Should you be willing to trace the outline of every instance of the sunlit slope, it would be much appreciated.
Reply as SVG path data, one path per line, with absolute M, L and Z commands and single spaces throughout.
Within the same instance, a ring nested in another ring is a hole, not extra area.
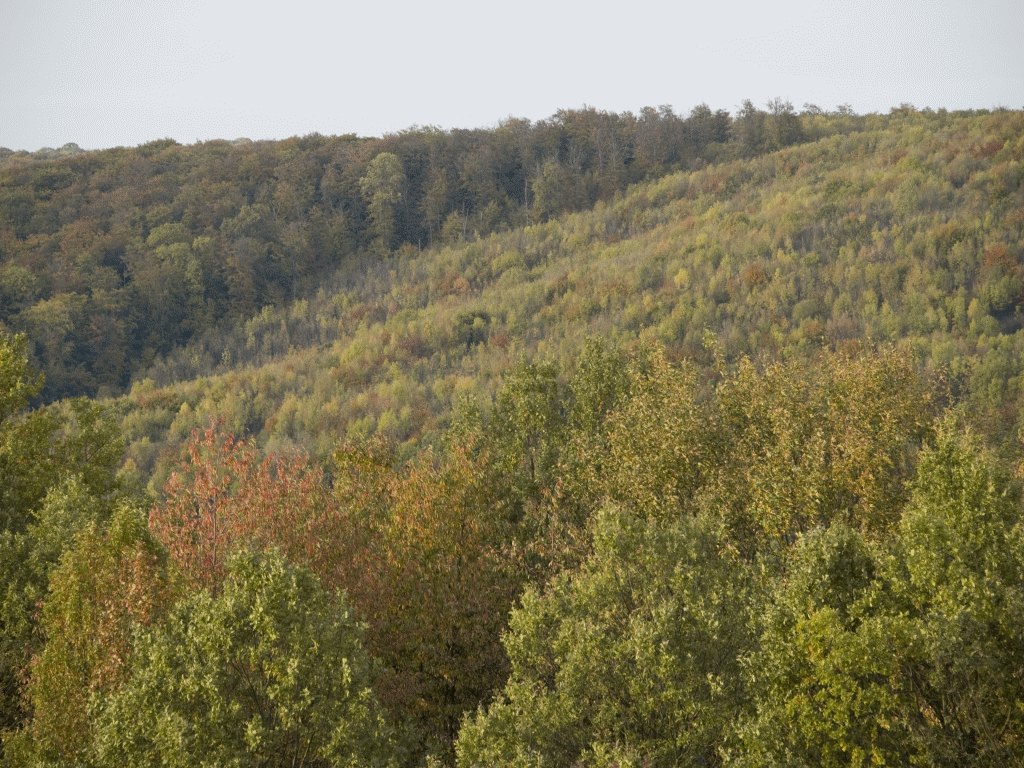
M 906 114 L 877 119 L 874 129 L 790 148 L 765 156 L 667 176 L 583 213 L 439 250 L 403 249 L 393 255 L 355 260 L 314 298 L 266 310 L 227 333 L 211 334 L 161 362 L 120 401 L 132 462 L 144 473 L 162 465 L 191 430 L 215 418 L 277 450 L 297 443 L 325 456 L 341 439 L 378 434 L 410 446 L 433 435 L 461 397 L 486 398 L 507 366 L 524 357 L 569 360 L 587 336 L 600 335 L 627 343 L 656 338 L 677 356 L 708 357 L 703 341 L 710 330 L 724 356 L 803 353 L 818 347 L 887 342 L 914 349 L 923 365 L 946 371 L 954 394 L 969 391 L 975 412 L 1009 435 L 1016 426 L 1024 353 L 1024 114 L 1009 111 L 982 115 Z

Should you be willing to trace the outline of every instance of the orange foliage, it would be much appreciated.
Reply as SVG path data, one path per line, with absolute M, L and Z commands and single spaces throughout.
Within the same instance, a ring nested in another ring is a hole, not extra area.
M 451 744 L 463 714 L 479 705 L 505 679 L 506 663 L 499 639 L 512 604 L 523 583 L 521 561 L 500 504 L 466 446 L 453 447 L 440 462 L 429 451 L 399 470 L 390 469 L 392 455 L 378 443 L 359 448 L 347 447 L 338 452 L 337 494 L 362 523 L 366 536 L 345 580 L 350 599 L 368 623 L 367 646 L 387 667 L 376 691 L 388 708 L 412 718 L 429 744 Z
M 150 512 L 150 529 L 183 573 L 196 586 L 216 589 L 224 576 L 228 554 L 239 546 L 279 547 L 290 560 L 308 566 L 329 589 L 344 590 L 360 618 L 367 622 L 366 646 L 385 666 L 376 688 L 383 702 L 394 712 L 417 723 L 425 744 L 444 749 L 453 742 L 462 714 L 482 703 L 504 680 L 507 668 L 499 637 L 525 574 L 507 513 L 467 447 L 455 447 L 439 462 L 429 450 L 409 465 L 394 469 L 394 454 L 381 443 L 343 449 L 337 453 L 337 477 L 331 490 L 321 469 L 304 456 L 261 458 L 254 444 L 210 428 L 193 434 L 186 462 L 171 475 L 164 489 L 166 500 Z
M 165 501 L 151 509 L 149 527 L 187 578 L 200 586 L 216 586 L 222 580 L 227 557 L 237 546 L 280 547 L 288 558 L 322 575 L 330 571 L 329 561 L 336 556 L 339 517 L 325 483 L 322 469 L 303 455 L 262 457 L 254 444 L 221 432 L 213 425 L 201 433 L 195 430 L 188 446 L 188 461 L 172 473 L 164 488 Z

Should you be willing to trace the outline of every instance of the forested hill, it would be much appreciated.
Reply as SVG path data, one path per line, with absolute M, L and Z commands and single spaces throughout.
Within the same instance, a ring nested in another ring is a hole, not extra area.
M 36 154 L 0 152 L 0 326 L 30 335 L 35 361 L 47 375 L 43 398 L 120 391 L 142 367 L 203 331 L 302 296 L 355 254 L 465 241 L 588 207 L 635 182 L 729 158 L 757 155 L 825 133 L 855 129 L 864 121 L 849 114 L 795 114 L 790 104 L 775 100 L 766 112 L 747 103 L 737 116 L 700 106 L 683 118 L 668 108 L 643 110 L 639 115 L 606 113 L 593 109 L 562 111 L 540 122 L 510 119 L 491 130 L 413 129 L 378 139 L 313 135 L 276 142 L 220 141 L 183 147 L 168 139 L 129 149 L 82 153 L 72 146 Z
M 941 372 L 953 397 L 966 398 L 979 425 L 998 443 L 1015 436 L 1022 393 L 1024 282 L 1021 247 L 1024 238 L 1024 116 L 1017 112 L 947 115 L 904 112 L 865 120 L 860 131 L 835 135 L 753 158 L 728 160 L 639 185 L 587 211 L 450 245 L 352 257 L 319 292 L 303 300 L 266 309 L 229 329 L 212 331 L 154 363 L 122 404 L 132 460 L 145 476 L 154 465 L 177 457 L 177 444 L 214 418 L 274 449 L 299 446 L 327 456 L 340 439 L 377 435 L 412 447 L 423 435 L 434 435 L 456 400 L 492 394 L 503 372 L 523 357 L 568 365 L 589 335 L 630 343 L 639 339 L 658 339 L 672 355 L 710 363 L 704 334 L 714 333 L 717 352 L 728 359 L 808 354 L 816 349 L 894 344 L 911 352 L 920 367 Z
M 586 111 L 479 132 L 416 131 L 380 140 L 307 138 L 272 144 L 152 145 L 135 150 L 1 158 L 0 500 L 0 763 L 14 767 L 150 765 L 367 765 L 381 768 L 571 766 L 1024 766 L 1024 112 L 893 112 L 882 117 L 793 111 L 779 102 L 769 112 L 615 115 Z M 104 388 L 112 397 L 35 401 Z

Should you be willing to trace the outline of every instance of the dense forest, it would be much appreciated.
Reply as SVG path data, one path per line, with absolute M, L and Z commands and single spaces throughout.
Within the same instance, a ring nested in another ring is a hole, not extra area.
M 1024 133 L 1024 113 L 920 111 L 906 105 L 879 116 L 776 102 L 731 113 L 700 107 L 684 117 L 665 107 L 630 115 L 583 109 L 471 131 L 418 128 L 378 139 L 312 136 L 277 142 L 157 143 L 102 152 L 0 153 L 0 760 L 12 766 L 216 765 L 705 766 L 1024 765 Z
M 382 256 L 400 245 L 419 248 L 435 243 L 457 242 L 587 207 L 639 181 L 727 156 L 759 153 L 807 138 L 790 105 L 779 102 L 767 113 L 751 106 L 734 120 L 727 112 L 698 107 L 685 119 L 666 108 L 621 115 L 589 109 L 562 112 L 539 123 L 511 119 L 492 130 L 413 129 L 377 140 L 313 135 L 279 142 L 212 142 L 186 147 L 169 140 L 104 152 L 8 153 L 0 159 L 1 321 L 30 335 L 35 356 L 46 375 L 45 398 L 120 391 L 144 365 L 225 319 L 238 320 L 304 295 L 360 251 Z

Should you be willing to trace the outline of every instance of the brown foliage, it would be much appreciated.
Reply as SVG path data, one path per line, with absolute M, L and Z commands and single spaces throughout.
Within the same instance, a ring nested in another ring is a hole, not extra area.
M 308 566 L 329 589 L 344 589 L 360 618 L 367 622 L 366 646 L 385 666 L 376 687 L 380 698 L 394 713 L 415 723 L 427 747 L 448 749 L 464 713 L 482 703 L 504 679 L 506 665 L 499 636 L 522 584 L 520 558 L 509 543 L 507 516 L 499 513 L 493 490 L 467 447 L 455 447 L 439 462 L 430 451 L 408 465 L 395 469 L 393 453 L 381 443 L 341 449 L 336 456 L 338 472 L 332 492 L 321 469 L 303 456 L 261 458 L 254 444 L 222 433 L 215 426 L 193 434 L 186 462 L 172 474 L 164 489 L 166 500 L 150 511 L 150 528 L 190 583 L 217 590 L 229 553 L 239 546 L 279 547 L 290 560 Z
M 499 640 L 513 602 L 522 585 L 521 557 L 512 547 L 510 532 L 492 490 L 467 446 L 456 446 L 439 462 L 430 451 L 400 470 L 390 469 L 390 453 L 380 444 L 344 448 L 336 454 L 339 471 L 335 490 L 353 516 L 353 529 L 366 536 L 345 580 L 351 601 L 368 622 L 367 645 L 387 665 L 377 692 L 388 707 L 412 719 L 429 746 L 451 745 L 463 714 L 485 701 L 504 679 L 507 664 Z
M 309 567 L 321 577 L 329 575 L 337 547 L 339 515 L 325 484 L 322 469 L 303 455 L 262 457 L 254 444 L 220 432 L 214 425 L 201 432 L 195 431 L 188 446 L 188 461 L 171 474 L 164 488 L 165 500 L 150 511 L 150 528 L 189 581 L 207 587 L 221 583 L 227 557 L 237 546 L 280 547 L 288 558 Z

